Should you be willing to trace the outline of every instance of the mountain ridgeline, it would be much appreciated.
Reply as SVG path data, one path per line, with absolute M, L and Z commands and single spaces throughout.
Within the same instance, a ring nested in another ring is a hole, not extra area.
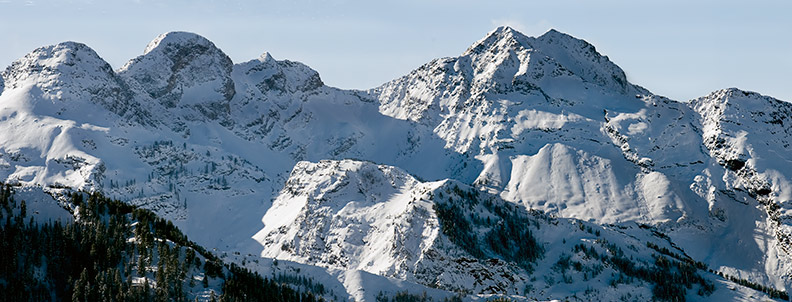
M 27 221 L 19 203 L 5 201 L 4 248 L 20 262 L 3 264 L 4 274 L 23 273 L 24 281 L 3 277 L 0 284 L 22 299 L 204 299 L 250 299 L 276 292 L 284 299 L 364 300 L 464 300 L 492 294 L 515 300 L 703 300 L 784 298 L 792 280 L 792 103 L 730 87 L 690 101 L 669 100 L 629 81 L 624 71 L 591 44 L 555 30 L 531 38 L 509 27 L 498 27 L 457 56 L 432 60 L 403 76 L 366 91 L 326 87 L 317 71 L 297 61 L 277 60 L 267 52 L 249 62 L 235 63 L 213 42 L 193 33 L 173 32 L 157 36 L 140 55 L 115 71 L 91 48 L 75 41 L 40 47 L 0 72 L 0 180 L 37 201 L 39 217 L 68 209 L 63 222 Z M 28 252 L 20 248 L 39 244 L 48 247 Z

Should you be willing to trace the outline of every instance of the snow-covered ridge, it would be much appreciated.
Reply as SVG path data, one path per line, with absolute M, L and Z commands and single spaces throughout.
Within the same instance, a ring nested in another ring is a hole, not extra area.
M 324 161 L 317 163 L 301 162 L 296 165 L 280 195 L 276 199 L 271 210 L 262 218 L 265 226 L 255 237 L 266 247 L 261 256 L 295 261 L 329 267 L 362 270 L 385 276 L 398 278 L 448 290 L 479 293 L 519 293 L 518 282 L 510 277 L 516 274 L 520 280 L 525 279 L 525 269 L 496 260 L 484 261 L 474 258 L 443 235 L 435 210 L 434 194 L 450 193 L 452 187 L 465 186 L 454 181 L 445 181 L 422 183 L 398 168 L 357 161 Z
M 578 90 L 594 89 L 617 95 L 649 94 L 646 90 L 628 82 L 623 71 L 606 57 L 599 54 L 593 46 L 583 41 L 553 30 L 537 38 L 528 37 L 508 27 L 499 27 L 474 44 L 459 57 L 438 59 L 426 64 L 410 74 L 371 91 L 381 99 L 381 109 L 384 113 L 402 119 L 421 120 L 436 126 L 438 115 L 453 114 L 470 107 L 489 113 L 490 108 L 483 106 L 492 94 L 520 94 L 549 103 L 592 102 L 590 93 Z
M 633 272 L 652 269 L 659 259 L 668 256 L 675 261 L 690 261 L 668 238 L 650 227 L 631 224 L 604 227 L 572 219 L 555 219 L 523 208 L 455 181 L 420 182 L 398 168 L 366 162 L 344 160 L 298 163 L 271 208 L 263 218 L 264 227 L 255 237 L 265 248 L 261 256 L 304 263 L 332 269 L 357 270 L 418 283 L 435 288 L 471 294 L 508 294 L 521 299 L 558 299 L 581 294 L 586 287 L 585 298 L 595 300 L 612 300 L 619 296 L 631 296 L 635 299 L 646 300 L 659 294 L 646 290 L 653 286 Z M 691 292 L 687 296 L 690 300 L 709 299 L 721 295 L 736 295 L 722 289 L 707 295 L 707 281 L 719 279 L 701 271 L 706 277 L 700 281 L 698 295 Z M 618 289 L 601 285 L 606 282 L 624 283 Z
M 792 155 L 792 131 L 788 124 L 792 122 L 792 104 L 752 92 L 743 91 L 735 88 L 731 88 L 714 92 L 707 96 L 691 101 L 691 106 L 702 116 L 704 144 L 715 159 L 726 168 L 734 187 L 748 191 L 762 200 L 777 205 L 770 208 L 777 215 L 789 217 L 792 197 L 792 184 L 790 184 Z
M 270 90 L 274 90 L 280 93 L 294 93 L 300 91 L 308 91 L 316 89 L 324 85 L 318 73 L 309 67 L 301 63 L 286 60 L 282 61 L 277 61 L 268 53 L 264 53 L 257 59 L 236 65 L 235 68 L 239 70 L 251 78 L 256 80 L 256 87 L 260 89 L 263 94 Z
M 792 164 L 792 145 L 792 131 L 789 125 L 792 121 L 792 104 L 753 92 L 731 88 L 714 92 L 707 96 L 693 100 L 690 105 L 701 114 L 703 122 L 704 142 L 711 155 L 727 170 L 723 179 L 736 189 L 745 191 L 762 204 L 768 218 L 767 225 L 774 230 L 771 235 L 778 241 L 778 248 L 783 250 L 782 254 L 788 256 L 792 251 Z
M 89 83 L 90 78 L 83 79 L 85 77 L 99 78 L 104 76 L 111 77 L 115 75 L 109 64 L 99 57 L 97 53 L 84 44 L 75 42 L 64 42 L 55 45 L 39 48 L 16 61 L 3 72 L 3 78 L 8 89 L 15 89 L 31 82 L 37 83 L 44 88 L 60 88 L 64 83 L 59 78 L 64 77 L 84 80 L 83 83 Z
M 504 52 L 512 52 L 519 53 L 528 48 L 537 61 L 531 66 L 521 67 L 521 73 L 526 68 L 534 68 L 530 75 L 534 79 L 544 76 L 536 70 L 536 65 L 551 64 L 555 68 L 551 74 L 555 76 L 563 74 L 576 75 L 588 82 L 607 87 L 612 90 L 621 93 L 630 93 L 635 90 L 630 87 L 624 72 L 606 57 L 598 53 L 594 46 L 584 41 L 553 29 L 538 37 L 528 37 L 510 27 L 503 26 L 495 29 L 484 38 L 475 43 L 463 53 L 463 56 L 485 56 L 485 58 L 493 58 Z

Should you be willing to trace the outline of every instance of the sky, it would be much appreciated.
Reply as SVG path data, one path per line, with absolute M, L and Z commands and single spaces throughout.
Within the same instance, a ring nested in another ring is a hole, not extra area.
M 116 69 L 142 53 L 148 43 L 160 34 L 171 31 L 195 32 L 211 40 L 236 63 L 248 61 L 268 52 L 275 58 L 302 62 L 318 71 L 326 85 L 342 88 L 369 89 L 403 75 L 435 58 L 457 56 L 497 26 L 508 25 L 530 36 L 537 36 L 553 28 L 589 42 L 624 70 L 630 81 L 658 94 L 682 101 L 706 95 L 715 90 L 732 87 L 758 92 L 792 102 L 792 12 L 792 1 L 749 1 L 633 0 L 574 1 L 570 0 L 538 1 L 516 0 L 511 1 L 425 0 L 334 1 L 304 0 L 279 1 L 143 0 L 25 0 L 0 0 L 0 69 L 38 47 L 69 41 L 85 42 Z

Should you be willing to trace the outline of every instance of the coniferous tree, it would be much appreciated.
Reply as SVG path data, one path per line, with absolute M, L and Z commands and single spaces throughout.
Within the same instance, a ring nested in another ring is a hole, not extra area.
M 86 301 L 85 297 L 86 297 L 87 284 L 88 280 L 87 268 L 84 268 L 78 280 L 75 284 L 72 296 L 72 302 Z
M 26 209 L 27 209 L 25 200 L 22 200 L 20 206 L 20 216 L 23 218 L 27 217 L 26 216 Z

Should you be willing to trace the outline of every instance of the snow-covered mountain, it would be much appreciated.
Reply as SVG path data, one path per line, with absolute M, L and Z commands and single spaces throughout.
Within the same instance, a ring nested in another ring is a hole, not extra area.
M 653 227 L 643 224 L 600 225 L 575 219 L 552 217 L 535 210 L 530 210 L 454 180 L 422 182 L 397 167 L 351 160 L 328 160 L 317 163 L 301 162 L 296 165 L 284 187 L 265 217 L 265 227 L 254 237 L 265 246 L 262 257 L 284 259 L 333 269 L 363 271 L 450 291 L 471 294 L 505 294 L 517 298 L 540 299 L 629 300 L 672 299 L 663 295 L 674 292 L 689 300 L 754 299 L 763 295 L 743 288 L 738 291 L 724 290 L 725 280 L 709 273 L 705 264 L 692 259 L 667 236 Z
M 604 223 L 639 222 L 658 226 L 710 265 L 729 273 L 783 288 L 790 284 L 789 254 L 784 251 L 784 228 L 777 218 L 774 223 L 767 213 L 788 199 L 782 189 L 790 179 L 781 172 L 769 171 L 777 177 L 735 177 L 731 160 L 712 151 L 712 118 L 701 110 L 701 100 L 686 103 L 669 100 L 629 83 L 620 69 L 586 42 L 552 30 L 537 38 L 527 37 L 505 26 L 493 31 L 458 57 L 434 60 L 408 75 L 370 91 L 380 99 L 381 112 L 400 119 L 414 120 L 446 141 L 446 147 L 477 158 L 483 166 L 475 179 L 465 178 L 468 173 L 455 178 L 498 193 L 505 199 L 563 217 L 572 217 Z M 752 132 L 762 132 L 754 137 L 779 142 L 777 147 L 761 148 L 771 153 L 766 158 L 777 158 L 776 152 L 783 154 L 786 131 L 781 123 L 788 103 L 733 89 L 733 94 L 755 95 L 751 110 L 766 113 L 765 121 L 752 123 L 735 122 L 734 138 Z M 770 194 L 770 186 L 777 188 L 771 198 L 764 199 L 751 191 Z M 732 254 L 735 249 L 749 251 L 750 259 Z M 787 166 L 788 160 L 768 160 L 775 165 Z M 763 183 L 749 190 L 740 183 Z
M 367 91 L 342 90 L 324 85 L 318 73 L 302 63 L 275 59 L 268 54 L 236 65 L 215 44 L 196 34 L 180 32 L 165 33 L 149 43 L 143 54 L 115 71 L 89 47 L 72 41 L 37 49 L 10 65 L 0 76 L 0 180 L 53 190 L 97 190 L 168 217 L 197 243 L 229 253 L 253 254 L 344 271 L 359 271 L 458 293 L 523 295 L 543 299 L 566 298 L 609 283 L 616 274 L 629 274 L 613 262 L 584 259 L 577 244 L 594 244 L 618 259 L 608 245 L 621 248 L 640 267 L 653 268 L 661 246 L 674 251 L 677 261 L 692 261 L 717 272 L 783 290 L 792 286 L 792 227 L 790 216 L 792 165 L 789 142 L 792 104 L 757 94 L 729 88 L 686 103 L 670 100 L 629 82 L 624 72 L 587 42 L 553 30 L 539 37 L 528 37 L 508 27 L 498 27 L 457 57 L 435 59 L 404 76 Z M 640 289 L 654 281 L 646 280 L 589 294 L 593 297 L 617 299 L 626 293 L 646 298 L 654 293 Z M 575 260 L 583 265 L 574 275 L 555 271 L 556 263 Z M 526 254 L 521 246 L 532 241 L 542 256 Z M 588 265 L 601 265 L 608 274 L 580 272 Z M 703 281 L 729 283 L 703 270 Z M 371 299 L 356 294 L 346 285 L 350 298 Z

